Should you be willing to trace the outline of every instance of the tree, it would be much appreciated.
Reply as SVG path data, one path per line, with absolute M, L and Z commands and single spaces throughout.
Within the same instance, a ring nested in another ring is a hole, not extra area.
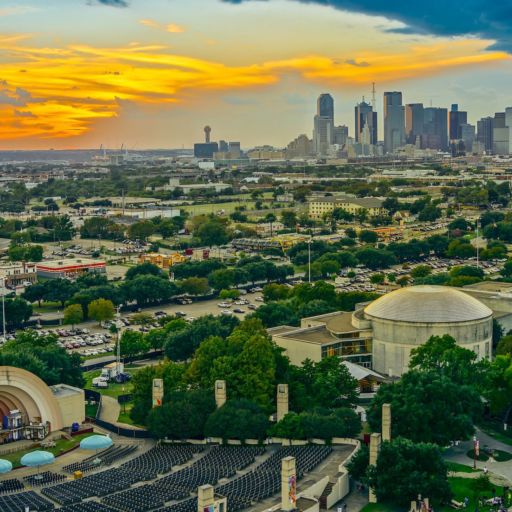
M 368 230 L 361 230 L 359 234 L 359 240 L 363 243 L 369 244 L 373 244 L 377 242 L 378 240 L 378 235 L 374 231 Z
M 377 460 L 376 466 L 369 467 L 367 471 L 367 483 L 373 488 L 379 502 L 392 504 L 403 507 L 408 506 L 419 494 L 429 498 L 430 502 L 436 505 L 449 502 L 451 498 L 451 490 L 448 482 L 447 467 L 444 461 L 439 447 L 433 444 L 421 443 L 416 444 L 407 439 L 397 438 L 390 442 L 383 442 Z
M 280 302 L 275 302 L 277 303 L 264 304 L 260 306 L 254 314 L 254 316 L 260 319 L 266 327 L 274 327 L 280 325 L 298 325 L 299 321 L 293 309 L 288 304 Z
M 235 274 L 234 270 L 230 269 L 219 269 L 212 272 L 208 277 L 208 283 L 210 287 L 216 290 L 220 290 L 227 289 L 231 288 L 235 283 Z
M 370 247 L 358 250 L 355 255 L 357 259 L 360 263 L 373 270 L 387 268 L 392 265 L 396 263 L 396 259 L 394 255 L 390 251 L 371 248 Z
M 178 294 L 178 287 L 175 283 L 171 282 L 166 278 L 162 278 L 154 275 L 140 275 L 123 283 L 120 287 L 126 301 L 135 301 L 138 305 L 142 305 L 150 303 L 159 303 L 167 301 L 172 297 Z
M 35 283 L 30 286 L 26 288 L 22 296 L 26 300 L 32 303 L 37 301 L 39 306 L 41 306 L 41 302 L 45 296 L 46 292 L 46 288 L 43 284 Z
M 5 312 L 6 326 L 9 330 L 22 327 L 27 320 L 31 317 L 33 310 L 32 305 L 25 300 L 19 297 L 5 299 Z M 0 326 L 3 322 L 3 312 L 0 307 Z
M 135 324 L 136 325 L 141 325 L 143 326 L 150 325 L 154 322 L 154 318 L 150 313 L 140 312 L 132 315 L 131 319 L 131 323 Z
M 381 273 L 375 273 L 377 274 L 372 274 L 370 277 L 370 282 L 373 284 L 380 284 L 384 283 L 386 277 L 385 274 Z
M 83 387 L 84 383 L 82 375 L 80 355 L 76 353 L 68 354 L 65 349 L 57 345 L 57 338 L 54 334 L 46 335 L 40 335 L 34 331 L 29 331 L 18 332 L 15 340 L 7 342 L 0 350 L 0 365 L 11 366 L 25 369 L 35 374 L 49 385 L 64 383 L 72 386 Z
M 74 325 L 80 323 L 83 319 L 83 310 L 81 305 L 77 304 L 71 304 L 64 309 L 64 324 L 70 324 L 74 330 Z
M 229 299 L 234 300 L 238 299 L 240 296 L 240 291 L 235 289 L 231 289 L 229 290 L 223 289 L 225 290 L 221 290 L 219 294 L 219 298 L 223 300 Z
M 482 404 L 479 393 L 471 386 L 456 384 L 443 375 L 430 371 L 408 371 L 397 383 L 382 385 L 377 392 L 368 412 L 368 420 L 373 431 L 381 431 L 381 409 L 383 403 L 390 403 L 393 412 L 392 433 L 392 438 L 400 436 L 405 437 L 415 442 L 429 442 L 444 446 L 448 445 L 450 441 L 468 439 L 474 432 L 473 422 L 478 419 L 482 412 Z
M 430 265 L 418 265 L 412 269 L 411 273 L 410 273 L 412 278 L 414 279 L 423 278 L 431 274 L 432 273 L 432 269 Z
M 209 437 L 216 437 L 224 440 L 233 439 L 245 440 L 250 439 L 265 440 L 269 423 L 268 418 L 264 411 L 255 403 L 246 399 L 239 400 L 228 400 L 223 406 L 212 413 L 207 420 L 205 427 L 205 435 Z
M 122 356 L 130 357 L 135 356 L 140 354 L 144 354 L 148 352 L 150 348 L 150 344 L 141 332 L 129 330 L 125 330 L 122 334 L 120 342 L 120 351 Z
M 46 282 L 45 287 L 46 292 L 44 298 L 45 301 L 52 302 L 59 302 L 63 309 L 65 304 L 71 298 L 78 289 L 77 285 L 66 279 L 58 278 L 60 279 L 54 279 Z
M 88 311 L 88 316 L 93 319 L 99 322 L 100 324 L 105 321 L 110 320 L 114 318 L 115 310 L 113 303 L 109 300 L 99 298 L 93 301 L 89 304 Z
M 230 238 L 226 225 L 220 220 L 215 218 L 211 218 L 199 226 L 196 233 L 202 244 L 211 247 L 226 244 Z
M 155 226 L 152 221 L 145 220 L 147 221 L 141 221 L 131 225 L 128 229 L 128 235 L 130 239 L 134 240 L 138 239 L 139 240 L 146 241 L 155 231 Z
M 191 277 L 179 282 L 179 285 L 183 293 L 184 293 L 196 296 L 199 295 L 205 295 L 210 291 L 210 287 L 206 278 Z
M 148 429 L 156 438 L 161 439 L 166 438 L 178 440 L 192 438 L 200 438 L 204 437 L 204 430 L 206 422 L 211 413 L 215 410 L 215 401 L 211 390 L 195 390 L 186 392 L 180 391 L 171 392 L 167 394 L 163 405 L 150 411 L 147 420 Z
M 295 211 L 291 210 L 283 210 L 281 213 L 281 221 L 285 227 L 290 228 L 295 228 L 297 224 L 298 220 Z
M 284 300 L 288 298 L 290 294 L 290 288 L 287 286 L 274 283 L 270 283 L 272 284 L 265 285 L 263 289 L 263 297 L 265 302 L 276 301 Z
M 159 277 L 164 277 L 165 275 L 163 271 L 156 265 L 148 262 L 144 262 L 144 263 L 137 265 L 133 267 L 129 268 L 125 275 L 125 280 L 131 280 L 141 275 L 151 275 Z
M 512 335 L 508 335 L 501 338 L 497 345 L 496 354 L 499 355 L 512 355 Z

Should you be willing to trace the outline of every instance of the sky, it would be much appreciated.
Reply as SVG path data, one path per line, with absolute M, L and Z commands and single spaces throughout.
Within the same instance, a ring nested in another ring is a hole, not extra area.
M 165 0 L 1 0 L 0 5 L 0 149 L 65 149 L 126 146 L 131 149 L 190 147 L 203 139 L 203 126 L 212 126 L 212 140 L 240 141 L 245 148 L 266 144 L 282 147 L 301 133 L 311 134 L 318 94 L 330 92 L 335 100 L 335 123 L 348 125 L 353 135 L 354 105 L 364 97 L 371 100 L 372 81 L 376 83 L 377 109 L 381 114 L 383 91 L 402 90 L 404 102 L 446 107 L 456 102 L 472 122 L 512 105 L 512 0 L 502 0 L 491 5 L 483 0 L 431 0 L 424 5 L 398 0 Z

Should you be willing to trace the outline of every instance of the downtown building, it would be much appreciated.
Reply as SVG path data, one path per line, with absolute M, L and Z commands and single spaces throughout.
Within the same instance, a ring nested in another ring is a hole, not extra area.
M 393 92 L 384 92 L 384 152 L 390 154 L 394 152 L 405 144 L 405 109 L 402 103 L 402 92 L 393 91 Z

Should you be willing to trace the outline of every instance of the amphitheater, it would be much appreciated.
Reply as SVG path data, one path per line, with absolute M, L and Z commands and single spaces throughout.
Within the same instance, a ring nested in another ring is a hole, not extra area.
M 271 445 L 236 446 L 209 444 L 156 444 L 152 441 L 127 440 L 116 436 L 114 446 L 98 454 L 82 458 L 78 450 L 59 458 L 49 471 L 42 472 L 39 479 L 35 477 L 36 471 L 23 468 L 0 478 L 0 511 L 6 512 L 43 511 L 59 510 L 63 512 L 196 512 L 198 508 L 197 490 L 201 485 L 209 484 L 214 486 L 215 494 L 227 498 L 227 511 L 281 509 L 282 458 L 295 457 L 298 501 L 302 503 L 301 509 L 317 510 L 321 503 L 332 504 L 348 491 L 348 477 L 344 473 L 344 464 L 354 451 L 355 443 L 330 446 L 307 444 L 297 446 Z M 79 479 L 72 479 L 77 470 L 84 475 Z

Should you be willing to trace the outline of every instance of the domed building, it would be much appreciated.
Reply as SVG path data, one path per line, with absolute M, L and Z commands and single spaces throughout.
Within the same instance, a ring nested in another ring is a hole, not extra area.
M 443 286 L 413 286 L 396 290 L 383 296 L 366 306 L 358 316 L 361 320 L 358 326 L 371 328 L 373 341 L 373 370 L 392 376 L 398 376 L 408 370 L 411 351 L 424 343 L 432 336 L 450 335 L 456 340 L 458 345 L 474 351 L 481 358 L 487 358 L 491 355 L 492 332 L 492 310 L 475 298 L 459 290 Z
M 491 354 L 493 323 L 493 310 L 469 294 L 454 288 L 443 286 L 412 286 L 393 291 L 368 304 L 360 304 L 354 312 L 338 312 L 302 319 L 301 327 L 281 326 L 269 330 L 276 344 L 284 349 L 293 364 L 301 365 L 306 358 L 317 361 L 329 356 L 338 356 L 350 363 L 372 369 L 381 374 L 396 377 L 407 371 L 412 350 L 423 344 L 432 336 L 450 335 L 463 347 L 474 351 L 479 358 L 489 358 Z

